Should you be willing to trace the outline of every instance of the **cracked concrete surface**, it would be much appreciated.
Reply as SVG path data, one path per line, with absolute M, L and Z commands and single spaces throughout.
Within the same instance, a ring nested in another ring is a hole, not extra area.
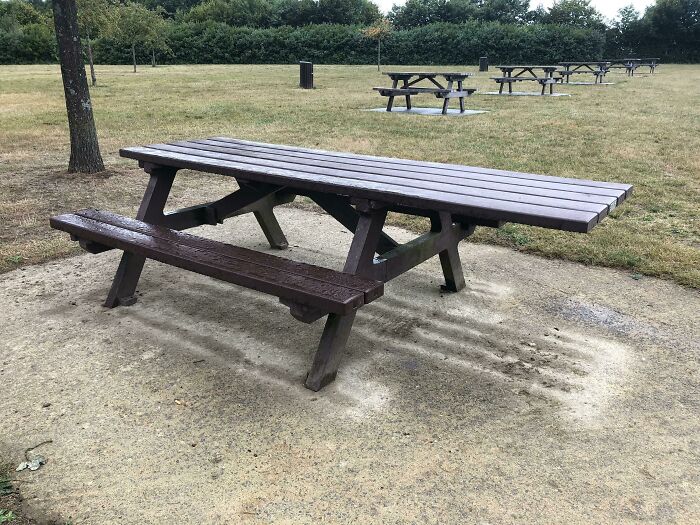
M 52 439 L 37 450 L 49 460 L 39 471 L 19 473 L 27 512 L 42 519 L 72 519 L 74 524 L 213 523 L 690 523 L 700 521 L 700 452 L 699 293 L 658 279 L 633 280 L 627 273 L 535 257 L 500 248 L 463 243 L 461 251 L 468 288 L 459 294 L 440 295 L 440 262 L 431 260 L 388 284 L 384 297 L 360 310 L 337 381 L 317 394 L 303 388 L 303 380 L 323 326 L 298 324 L 274 298 L 149 261 L 140 284 L 140 301 L 132 307 L 106 310 L 102 306 L 119 253 L 90 254 L 0 275 L 0 378 L 1 456 L 20 463 L 25 448 Z M 285 256 L 340 269 L 351 238 L 337 223 L 318 213 L 289 208 L 277 211 L 292 246 Z M 266 247 L 253 218 L 243 217 L 223 226 L 200 228 L 200 234 L 258 249 Z M 390 227 L 391 235 L 404 241 L 412 235 Z

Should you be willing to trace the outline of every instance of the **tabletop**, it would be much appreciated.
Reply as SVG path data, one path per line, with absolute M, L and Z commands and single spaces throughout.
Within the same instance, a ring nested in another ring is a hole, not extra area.
M 534 69 L 551 70 L 555 70 L 559 68 L 559 66 L 547 65 L 548 66 L 536 65 L 500 65 L 496 68 L 503 69 L 520 69 L 518 68 L 527 69 Z
M 462 217 L 495 221 L 513 222 L 579 232 L 589 232 L 598 222 L 631 193 L 631 185 L 555 177 L 476 167 L 342 153 L 254 142 L 223 137 L 209 138 L 120 149 L 121 155 L 141 162 L 231 176 L 239 180 L 278 185 L 302 195 L 306 192 L 328 193 L 383 202 L 417 209 L 443 211 Z
M 416 76 L 419 77 L 428 78 L 432 77 L 433 78 L 440 76 L 447 78 L 460 78 L 465 79 L 473 75 L 469 72 L 385 72 L 384 74 L 390 77 L 395 77 L 408 78 Z

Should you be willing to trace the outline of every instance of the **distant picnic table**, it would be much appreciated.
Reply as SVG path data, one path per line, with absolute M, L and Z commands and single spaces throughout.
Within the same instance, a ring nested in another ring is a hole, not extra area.
M 88 209 L 51 217 L 51 227 L 67 232 L 89 252 L 98 253 L 117 248 L 124 251 L 104 306 L 133 305 L 139 277 L 147 258 L 278 297 L 296 319 L 309 324 L 326 316 L 326 323 L 305 384 L 315 392 L 334 379 L 358 309 L 384 295 L 384 284 L 437 255 L 446 281 L 442 290 L 456 292 L 466 287 L 457 245 L 479 226 L 499 228 L 505 221 L 575 232 L 589 232 L 632 193 L 631 185 L 558 177 L 458 165 L 371 156 L 254 142 L 226 137 L 216 137 L 120 149 L 121 156 L 136 160 L 150 178 L 135 220 L 107 211 Z M 215 225 L 242 214 L 253 213 L 272 248 L 285 249 L 289 244 L 272 210 L 275 206 L 292 201 L 298 195 L 307 197 L 354 234 L 342 271 L 294 261 L 263 251 L 231 245 L 180 231 L 205 224 Z M 239 189 L 215 201 L 163 212 L 178 170 L 190 170 L 234 178 Z M 429 231 L 401 245 L 383 231 L 388 211 L 429 219 Z M 213 296 L 210 308 L 235 308 L 237 302 L 250 299 L 233 291 L 222 305 Z M 290 337 L 286 331 L 276 334 L 280 339 Z M 152 304 L 164 300 L 159 296 L 151 299 Z M 249 318 L 251 326 L 261 320 Z
M 463 88 L 463 81 L 472 75 L 467 72 L 386 72 L 385 74 L 392 80 L 392 87 L 373 87 L 382 96 L 388 97 L 387 112 L 392 111 L 395 96 L 404 96 L 407 110 L 412 109 L 411 96 L 421 94 L 432 94 L 443 100 L 442 114 L 446 114 L 450 99 L 459 98 L 460 112 L 465 112 L 464 98 L 473 94 L 477 90 L 473 88 Z M 428 81 L 432 87 L 416 87 L 417 83 Z M 437 77 L 442 77 L 446 81 L 445 85 L 438 81 Z
M 519 65 L 500 65 L 496 67 L 501 70 L 503 76 L 491 78 L 499 84 L 499 94 L 502 94 L 504 85 L 508 84 L 508 93 L 513 94 L 512 87 L 514 82 L 529 81 L 538 82 L 541 86 L 541 95 L 545 95 L 546 86 L 549 86 L 549 93 L 553 95 L 553 86 L 563 77 L 555 77 L 554 74 L 560 66 Z M 539 75 L 534 72 L 537 71 L 543 71 L 543 75 Z
M 622 59 L 611 59 L 607 60 L 608 64 L 608 69 L 625 69 L 628 76 L 633 76 L 635 70 L 639 65 L 641 63 L 641 59 L 627 58 Z
M 570 76 L 576 74 L 590 74 L 595 76 L 595 84 L 602 83 L 603 80 L 608 71 L 609 62 L 605 61 L 570 61 L 566 62 L 559 62 L 559 66 L 564 67 L 556 72 L 566 79 L 566 83 L 570 83 Z

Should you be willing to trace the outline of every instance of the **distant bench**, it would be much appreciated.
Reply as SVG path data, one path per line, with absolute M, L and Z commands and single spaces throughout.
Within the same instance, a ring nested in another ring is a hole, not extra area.
M 460 105 L 460 112 L 465 112 L 464 98 L 472 95 L 477 90 L 473 88 L 463 88 L 463 81 L 471 75 L 469 73 L 407 72 L 389 72 L 384 73 L 392 79 L 392 87 L 374 87 L 373 89 L 383 96 L 388 97 L 387 111 L 391 113 L 395 96 L 401 96 L 405 97 L 407 111 L 412 109 L 411 96 L 422 94 L 433 94 L 436 98 L 444 100 L 441 114 L 446 114 L 450 99 L 458 97 Z M 434 87 L 416 87 L 415 84 L 425 80 L 431 81 Z M 435 79 L 443 76 L 447 82 L 446 87 Z M 400 87 L 399 82 L 403 83 Z
M 586 62 L 561 62 L 558 64 L 564 68 L 557 71 L 558 74 L 565 78 L 566 83 L 570 83 L 570 76 L 576 74 L 589 74 L 595 76 L 594 84 L 602 84 L 604 78 L 608 71 L 611 64 L 606 61 L 588 61 Z
M 546 88 L 549 86 L 549 95 L 553 94 L 554 84 L 560 81 L 562 77 L 555 77 L 554 74 L 559 66 L 530 66 L 526 65 L 522 66 L 505 65 L 496 67 L 502 71 L 502 76 L 498 77 L 492 77 L 492 80 L 499 84 L 499 94 L 503 94 L 504 85 L 508 85 L 508 95 L 513 93 L 512 85 L 517 82 L 526 81 L 537 82 L 541 87 L 541 95 L 545 95 Z M 542 70 L 545 76 L 538 76 L 534 70 Z

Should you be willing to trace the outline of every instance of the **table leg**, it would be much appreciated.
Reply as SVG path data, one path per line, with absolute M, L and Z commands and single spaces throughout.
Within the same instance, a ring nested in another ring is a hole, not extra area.
M 150 179 L 136 217 L 139 220 L 156 224 L 163 219 L 163 210 L 169 194 L 177 169 L 169 167 L 147 165 L 146 170 L 150 175 Z M 111 308 L 122 305 L 129 306 L 136 302 L 135 292 L 146 258 L 129 252 L 124 251 L 104 306 Z
M 411 110 L 412 107 L 411 102 L 411 97 L 408 93 L 405 97 L 407 111 Z M 408 89 L 409 87 L 408 83 L 408 79 L 404 79 L 403 83 L 403 87 L 404 89 Z
M 458 250 L 458 244 L 459 240 L 457 237 L 453 244 L 438 253 L 444 276 L 446 283 L 440 287 L 445 291 L 458 292 L 466 286 Z M 452 227 L 453 223 L 451 214 L 441 211 L 437 220 L 432 219 L 431 230 L 435 231 L 448 232 Z
M 464 101 L 464 97 L 460 96 L 459 99 L 460 111 L 462 114 L 465 110 Z M 463 89 L 463 81 L 459 80 L 461 81 L 458 81 L 458 91 L 462 91 Z
M 286 249 L 288 246 L 288 242 L 274 214 L 272 206 L 266 206 L 254 211 L 254 215 L 270 245 L 273 249 Z
M 504 82 L 500 82 L 499 89 L 499 94 L 502 94 L 503 92 L 503 90 Z
M 356 312 L 345 315 L 329 314 L 325 326 L 317 351 L 314 356 L 312 365 L 305 382 L 305 386 L 316 392 L 334 380 L 355 318 Z M 374 256 L 382 231 L 387 213 L 386 209 L 379 209 L 360 213 L 360 217 L 343 272 L 361 275 L 367 275 L 371 272 Z

